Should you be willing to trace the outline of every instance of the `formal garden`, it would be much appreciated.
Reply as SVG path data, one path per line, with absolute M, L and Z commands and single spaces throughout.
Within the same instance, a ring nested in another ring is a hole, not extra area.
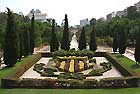
M 76 94 L 80 92 L 80 94 L 88 93 L 109 94 L 108 92 L 116 94 L 116 92 L 120 93 L 124 92 L 124 94 L 130 94 L 133 92 L 139 92 L 140 80 L 140 68 L 139 64 L 140 60 L 140 56 L 139 52 L 140 47 L 139 43 L 140 39 L 140 35 L 139 32 L 136 41 L 134 55 L 135 61 L 125 56 L 127 45 L 126 27 L 123 27 L 123 21 L 126 22 L 126 20 L 117 20 L 116 23 L 112 23 L 113 25 L 110 30 L 116 31 L 106 39 L 101 37 L 96 38 L 99 32 L 96 34 L 95 30 L 99 31 L 98 27 L 99 23 L 95 23 L 95 19 L 92 19 L 90 26 L 86 26 L 81 28 L 80 30 L 76 29 L 75 30 L 71 29 L 69 31 L 68 18 L 65 13 L 64 26 L 60 27 L 56 27 L 56 23 L 54 19 L 50 23 L 46 23 L 48 27 L 44 29 L 42 24 L 37 22 L 34 19 L 34 13 L 31 21 L 23 18 L 23 23 L 18 24 L 15 20 L 15 15 L 8 7 L 7 10 L 6 15 L 7 19 L 7 23 L 5 33 L 3 48 L 3 58 L 2 64 L 6 67 L 1 67 L 0 72 L 0 93 L 30 93 L 37 94 L 41 92 L 44 94 L 49 93 L 54 94 L 58 93 L 63 94 L 67 93 L 70 94 Z M 112 47 L 112 51 L 107 51 L 103 52 L 96 48 L 100 43 L 103 45 L 108 45 Z M 42 45 L 46 45 L 50 47 L 49 51 L 44 51 L 35 53 L 34 48 Z M 40 30 L 49 28 L 51 34 L 42 32 L 42 36 L 36 33 L 36 27 L 41 28 Z M 99 42 L 103 40 L 108 40 L 107 44 Z M 56 32 L 56 30 L 62 30 L 61 33 Z M 49 39 L 44 38 L 49 35 Z M 42 43 L 38 41 L 42 39 Z M 90 30 L 90 36 L 88 34 Z M 36 24 L 38 23 L 38 27 Z M 122 32 L 119 31 L 122 30 Z M 106 37 L 106 35 L 103 36 Z

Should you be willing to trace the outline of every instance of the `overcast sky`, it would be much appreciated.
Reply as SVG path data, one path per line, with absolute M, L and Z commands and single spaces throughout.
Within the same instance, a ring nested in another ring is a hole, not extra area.
M 60 24 L 64 18 L 64 14 L 68 14 L 69 24 L 72 25 L 76 25 L 81 23 L 79 21 L 82 19 L 88 18 L 90 19 L 93 17 L 97 19 L 101 17 L 106 17 L 106 15 L 114 11 L 117 11 L 122 10 L 129 6 L 133 5 L 139 1 L 140 1 L 140 0 L 0 0 L 0 11 L 5 11 L 7 6 L 8 7 L 13 11 L 19 13 L 17 12 L 21 12 L 19 11 L 23 12 L 25 16 L 26 15 L 30 12 L 31 9 L 38 9 L 42 11 L 40 12 L 47 13 L 48 15 L 48 17 L 56 19 L 56 23 L 57 22 Z

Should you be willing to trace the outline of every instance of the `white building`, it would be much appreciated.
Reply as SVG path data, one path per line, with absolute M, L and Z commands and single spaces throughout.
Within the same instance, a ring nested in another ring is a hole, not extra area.
M 36 20 L 42 22 L 46 22 L 47 20 L 47 14 L 45 13 L 41 13 L 41 11 L 37 9 L 36 12 L 33 8 L 27 16 L 31 19 L 33 15 L 34 12 L 35 21 Z
M 111 21 L 112 18 L 116 16 L 115 12 L 113 12 L 109 14 L 106 16 L 106 21 Z
M 86 19 L 85 19 L 81 20 L 80 21 L 80 27 L 86 26 L 87 25 L 91 23 L 89 22 L 87 17 Z

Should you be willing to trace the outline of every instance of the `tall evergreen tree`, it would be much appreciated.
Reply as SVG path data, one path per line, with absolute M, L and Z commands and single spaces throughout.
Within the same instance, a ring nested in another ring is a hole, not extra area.
M 23 39 L 24 47 L 25 51 L 24 49 L 24 55 L 25 57 L 29 55 L 30 51 L 30 39 L 29 26 L 28 28 L 29 25 L 28 24 L 24 24 L 24 25 L 23 29 L 24 27 L 23 32 Z
M 68 51 L 70 48 L 69 34 L 68 23 L 67 13 L 66 15 L 65 13 L 65 17 L 64 22 L 65 20 L 64 26 L 63 35 L 61 43 L 61 49 L 66 50 Z
M 97 50 L 96 37 L 95 28 L 93 24 L 93 28 L 90 36 L 90 41 L 89 46 L 91 51 L 96 51 Z
M 84 27 L 83 27 L 81 32 L 79 40 L 79 44 L 78 48 L 81 50 L 86 49 L 86 42 L 85 31 Z
M 112 44 L 113 48 L 113 51 L 114 53 L 117 52 L 118 46 L 118 37 L 117 33 L 114 33 L 113 40 L 113 46 Z
M 33 16 L 31 20 L 31 25 L 30 38 L 30 53 L 33 54 L 35 45 L 35 27 L 34 14 L 33 15 Z
M 5 38 L 4 53 L 4 62 L 7 66 L 11 67 L 15 65 L 13 64 L 16 64 L 17 60 L 17 33 L 15 29 L 15 22 L 13 13 L 11 12 L 9 8 L 7 8 L 8 11 L 7 16 L 8 16 L 7 20 L 7 24 Z
M 53 52 L 57 50 L 58 50 L 59 46 L 59 43 L 56 36 L 55 31 L 56 31 L 55 26 L 55 20 L 53 18 L 52 23 L 52 29 L 51 36 L 50 47 L 50 51 Z
M 140 30 L 139 32 L 136 40 L 135 51 L 134 55 L 136 63 L 136 64 L 139 63 L 140 63 L 140 42 L 139 44 L 140 40 Z
M 119 52 L 120 54 L 124 54 L 127 46 L 127 39 L 126 32 L 121 29 L 121 31 L 119 35 L 119 42 L 118 40 L 119 48 Z

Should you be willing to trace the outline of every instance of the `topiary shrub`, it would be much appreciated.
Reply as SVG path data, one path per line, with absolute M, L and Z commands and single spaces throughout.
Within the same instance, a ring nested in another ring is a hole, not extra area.
M 99 69 L 93 69 L 92 71 L 87 74 L 90 76 L 102 76 L 103 74 L 103 70 Z
M 85 49 L 83 50 L 81 50 L 81 56 L 88 56 L 88 58 L 93 58 L 94 54 L 92 51 Z
M 96 65 L 96 59 L 94 57 L 93 59 L 89 59 L 89 63 L 95 63 Z
M 69 73 L 61 73 L 58 77 L 58 79 L 70 79 L 71 78 L 71 74 Z
M 62 50 L 58 50 L 52 53 L 53 58 L 56 58 L 58 56 L 66 56 L 67 52 L 68 51 Z
M 74 73 L 72 76 L 73 79 L 82 80 L 85 78 L 83 74 L 81 73 Z

